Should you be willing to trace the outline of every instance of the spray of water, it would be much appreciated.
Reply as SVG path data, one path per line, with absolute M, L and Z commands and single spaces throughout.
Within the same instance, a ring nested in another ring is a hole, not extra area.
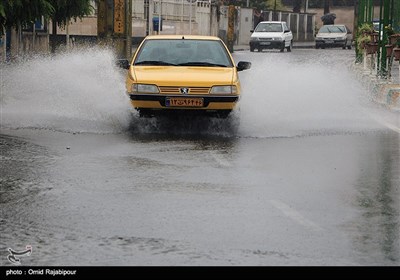
M 365 115 L 359 98 L 363 95 L 363 89 L 348 72 L 342 62 L 332 63 L 336 58 L 317 58 L 312 54 L 313 60 L 308 61 L 306 56 L 276 53 L 250 54 L 246 52 L 234 54 L 235 60 L 253 60 L 252 69 L 240 73 L 243 93 L 240 112 L 226 120 L 213 118 L 209 119 L 141 119 L 132 109 L 128 98 L 125 94 L 125 72 L 115 66 L 115 58 L 110 50 L 90 47 L 50 57 L 35 57 L 24 62 L 13 65 L 1 65 L 0 76 L 0 84 L 1 126 L 9 128 L 33 128 L 72 132 L 115 133 L 127 131 L 139 134 L 153 133 L 170 134 L 190 134 L 213 135 L 228 137 L 290 137 L 308 134 L 333 133 L 366 129 Z
M 2 127 L 17 128 L 27 128 L 50 129 L 62 131 L 82 132 L 115 132 L 128 127 L 130 114 L 129 99 L 124 93 L 124 75 L 115 67 L 115 60 L 111 51 L 97 48 L 91 48 L 82 50 L 70 52 L 51 57 L 34 57 L 21 63 L 13 65 L 1 66 L 1 107 Z
M 241 124 L 239 133 L 243 137 L 288 137 L 317 134 L 342 133 L 368 130 L 372 128 L 368 117 L 365 113 L 365 91 L 350 72 L 347 66 L 352 62 L 350 56 L 340 59 L 340 54 L 324 53 L 322 57 L 318 57 L 315 52 L 303 51 L 302 56 L 283 53 L 266 53 L 254 54 L 252 70 L 240 73 L 243 91 L 241 106 Z M 241 59 L 241 54 L 237 54 L 237 60 Z

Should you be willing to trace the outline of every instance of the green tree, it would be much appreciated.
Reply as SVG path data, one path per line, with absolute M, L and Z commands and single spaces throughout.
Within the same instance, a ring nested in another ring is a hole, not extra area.
M 81 19 L 85 16 L 90 14 L 92 12 L 94 7 L 90 5 L 91 0 L 48 0 L 54 8 L 54 12 L 51 15 L 52 26 L 51 47 L 51 51 L 54 53 L 58 43 L 56 38 L 57 36 L 57 26 L 61 27 L 65 27 L 69 22 L 72 18 L 75 22 L 79 18 Z
M 287 8 L 283 5 L 281 0 L 266 0 L 266 8 L 269 10 L 274 10 L 285 11 L 286 9 Z
M 295 13 L 299 13 L 301 12 L 302 2 L 304 1 L 300 0 L 293 0 L 293 12 Z
M 49 0 L 0 0 L 0 36 L 4 33 L 6 29 L 10 29 L 14 27 L 18 29 L 24 26 L 32 24 L 35 20 L 43 16 L 47 18 L 55 11 Z
M 249 7 L 256 9 L 259 11 L 266 10 L 274 10 L 275 4 L 275 0 L 249 0 Z M 288 9 L 285 6 L 282 2 L 282 0 L 276 0 L 276 10 L 284 11 Z M 243 0 L 236 0 L 234 5 L 238 5 L 242 7 L 247 7 L 247 1 Z M 224 3 L 226 6 L 225 2 Z

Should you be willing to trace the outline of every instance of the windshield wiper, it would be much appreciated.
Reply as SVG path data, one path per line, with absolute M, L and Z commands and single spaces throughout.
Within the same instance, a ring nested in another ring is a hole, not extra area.
M 226 65 L 213 63 L 205 62 L 188 62 L 184 63 L 181 63 L 177 65 L 180 66 L 198 66 L 215 67 L 227 67 Z
M 134 63 L 134 65 L 161 65 L 166 66 L 164 65 L 168 66 L 170 65 L 172 66 L 176 66 L 176 64 L 169 63 L 164 61 L 157 61 L 145 60 L 147 61 L 142 61 Z

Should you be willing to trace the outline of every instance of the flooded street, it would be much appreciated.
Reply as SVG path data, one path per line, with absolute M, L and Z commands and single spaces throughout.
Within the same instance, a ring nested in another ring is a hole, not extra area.
M 354 52 L 340 49 L 323 50 L 299 49 L 289 53 L 266 51 L 260 53 L 234 52 L 234 61 L 247 60 L 252 62 L 252 69 L 240 73 L 243 92 L 240 111 L 227 120 L 195 118 L 173 119 L 142 119 L 130 108 L 129 99 L 124 93 L 124 72 L 114 67 L 113 58 L 108 51 L 94 49 L 89 52 L 76 52 L 49 58 L 36 58 L 19 65 L 1 66 L 1 104 L 0 265 L 12 265 L 7 258 L 9 248 L 21 251 L 31 244 L 32 255 L 21 257 L 22 265 L 124 266 L 183 265 L 250 265 L 261 266 L 284 265 L 395 265 L 400 265 L 400 115 L 372 103 L 369 95 L 349 68 L 354 59 Z

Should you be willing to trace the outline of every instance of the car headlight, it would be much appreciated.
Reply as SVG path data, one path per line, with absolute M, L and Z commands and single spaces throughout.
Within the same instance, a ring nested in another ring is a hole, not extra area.
M 132 88 L 133 93 L 159 93 L 158 87 L 156 85 L 146 84 L 134 84 L 133 83 Z
M 237 89 L 236 86 L 213 86 L 210 92 L 212 94 L 235 94 L 237 93 Z
M 284 39 L 280 37 L 277 37 L 272 39 L 275 41 L 283 41 Z
M 250 41 L 259 41 L 259 38 L 257 37 L 252 37 L 251 36 Z

